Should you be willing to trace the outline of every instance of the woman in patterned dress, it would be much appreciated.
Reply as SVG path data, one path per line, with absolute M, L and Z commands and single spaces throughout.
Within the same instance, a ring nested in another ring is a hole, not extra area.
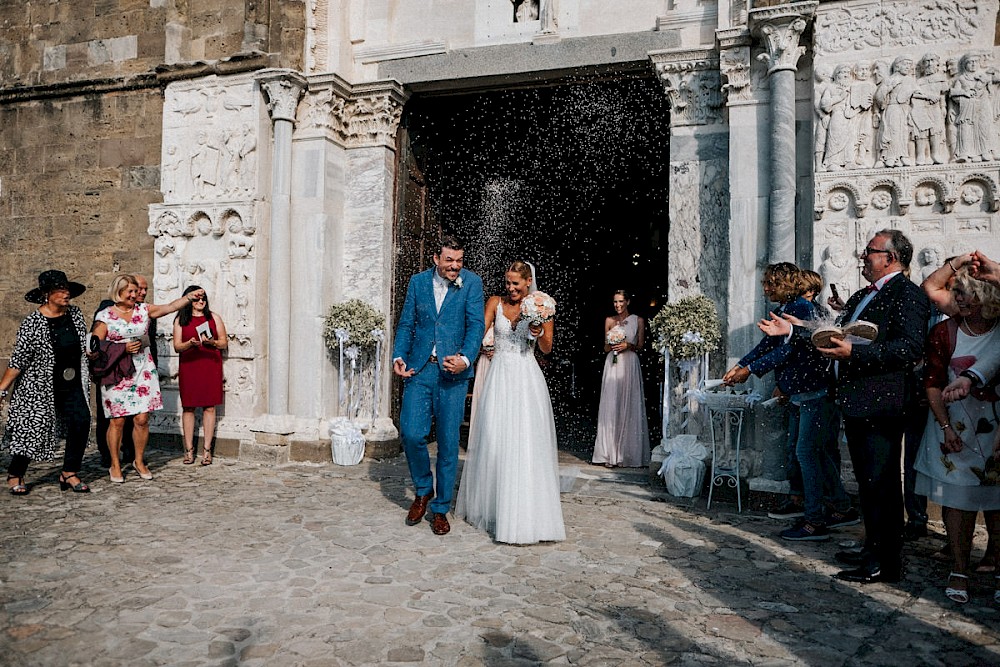
M 133 467 L 142 479 L 151 480 L 153 476 L 144 462 L 144 452 L 149 432 L 149 411 L 162 409 L 162 399 L 156 366 L 152 357 L 148 332 L 150 320 L 175 312 L 204 294 L 204 290 L 194 291 L 165 305 L 138 303 L 137 298 L 139 289 L 136 279 L 124 273 L 113 280 L 109 289 L 109 298 L 115 303 L 97 314 L 93 333 L 100 339 L 125 343 L 126 349 L 132 356 L 135 373 L 102 391 L 104 413 L 110 420 L 107 437 L 111 457 L 110 480 L 121 484 L 124 480 L 119 460 L 119 454 L 125 417 L 133 415 L 133 439 L 135 451 Z
M 11 456 L 7 479 L 10 494 L 21 496 L 30 492 L 23 479 L 31 460 L 49 460 L 54 459 L 57 439 L 65 434 L 66 440 L 63 468 L 59 478 L 61 489 L 88 493 L 90 488 L 77 477 L 90 430 L 89 389 L 89 373 L 86 350 L 86 326 L 80 309 L 68 302 L 85 291 L 83 284 L 69 281 L 63 271 L 49 270 L 39 275 L 39 286 L 24 295 L 28 302 L 42 304 L 24 319 L 18 331 L 15 346 L 8 367 L 0 381 L 0 404 L 13 391 L 8 420 L 3 436 L 3 447 L 10 450 Z

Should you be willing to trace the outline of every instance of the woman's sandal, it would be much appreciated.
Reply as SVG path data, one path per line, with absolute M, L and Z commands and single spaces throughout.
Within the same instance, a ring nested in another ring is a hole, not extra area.
M 195 451 L 192 447 L 191 449 L 185 449 L 184 453 L 183 464 L 188 465 L 195 463 Z
M 76 493 L 90 493 L 90 488 L 74 473 L 67 475 L 64 473 L 60 473 L 59 479 L 60 489 L 64 491 L 71 488 Z M 71 484 L 70 482 L 74 477 L 78 480 L 76 484 Z
M 22 477 L 12 476 L 8 476 L 7 479 L 8 483 L 12 480 L 17 480 L 16 485 L 9 485 L 9 491 L 12 495 L 19 496 L 28 495 L 28 489 L 26 486 Z
M 950 586 L 945 589 L 945 595 L 954 602 L 960 604 L 965 604 L 969 602 L 969 594 L 967 590 L 954 588 Z M 951 572 L 949 575 L 949 583 L 952 578 L 968 580 L 968 576 L 959 573 Z
M 213 460 L 211 450 L 205 449 L 201 462 L 201 466 L 207 466 L 212 464 Z

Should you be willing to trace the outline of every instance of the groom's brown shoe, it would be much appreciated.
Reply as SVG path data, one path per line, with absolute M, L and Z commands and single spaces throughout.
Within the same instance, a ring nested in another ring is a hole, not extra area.
M 444 513 L 432 513 L 430 520 L 432 531 L 435 535 L 444 535 L 450 532 L 450 525 Z
M 417 496 L 410 507 L 406 520 L 406 525 L 413 526 L 421 522 L 426 512 L 427 505 L 433 497 L 433 493 L 422 496 Z

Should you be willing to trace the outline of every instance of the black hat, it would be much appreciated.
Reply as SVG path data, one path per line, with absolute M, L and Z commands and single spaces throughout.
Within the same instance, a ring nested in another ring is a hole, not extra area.
M 86 288 L 83 284 L 69 281 L 65 273 L 58 270 L 48 270 L 38 275 L 38 282 L 39 286 L 25 294 L 25 300 L 32 303 L 42 304 L 46 302 L 47 294 L 53 290 L 59 288 L 64 288 L 68 289 L 71 298 L 78 296 L 84 292 Z

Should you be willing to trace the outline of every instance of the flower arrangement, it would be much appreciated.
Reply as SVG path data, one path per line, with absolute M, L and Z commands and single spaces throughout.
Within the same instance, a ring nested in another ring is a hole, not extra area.
M 553 319 L 555 314 L 556 302 L 552 297 L 540 291 L 536 291 L 523 298 L 521 302 L 521 316 L 525 319 L 532 325 L 541 325 Z
M 376 345 L 376 338 L 373 332 L 385 330 L 385 317 L 366 303 L 357 299 L 352 299 L 345 302 L 332 305 L 325 320 L 323 337 L 329 351 L 336 353 L 339 349 L 338 330 L 347 334 L 347 342 L 364 350 L 373 350 Z
M 613 346 L 617 345 L 626 341 L 626 333 L 624 329 L 621 325 L 615 325 L 606 333 L 606 341 L 608 345 Z M 618 362 L 618 352 L 616 349 L 614 352 L 612 363 L 615 364 Z
M 657 337 L 660 352 L 667 350 L 673 358 L 695 358 L 717 349 L 721 338 L 721 328 L 715 304 L 706 296 L 700 295 L 685 298 L 673 303 L 667 303 L 650 321 L 651 332 Z

